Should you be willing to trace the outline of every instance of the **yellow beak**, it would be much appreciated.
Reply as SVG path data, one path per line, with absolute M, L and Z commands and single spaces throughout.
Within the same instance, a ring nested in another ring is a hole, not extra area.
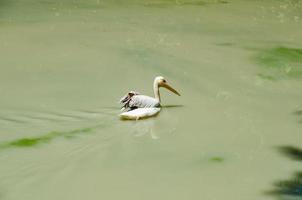
M 174 93 L 178 95 L 179 96 L 181 96 L 176 90 L 166 83 L 165 83 L 161 86 L 164 87 Z

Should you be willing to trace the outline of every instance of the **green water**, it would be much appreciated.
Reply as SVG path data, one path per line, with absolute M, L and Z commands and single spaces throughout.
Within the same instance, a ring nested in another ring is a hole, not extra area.
M 302 38 L 302 0 L 278 0 L 254 1 L 244 0 L 142 0 L 0 0 L 0 200 L 82 199 L 169 200 L 199 199 L 208 200 L 222 199 L 227 200 L 302 199 Z M 119 110 L 118 99 L 131 89 L 152 96 L 152 81 L 157 74 L 163 76 L 183 95 L 179 97 L 165 90 L 161 90 L 163 109 L 157 117 L 138 121 L 122 121 L 118 119 Z

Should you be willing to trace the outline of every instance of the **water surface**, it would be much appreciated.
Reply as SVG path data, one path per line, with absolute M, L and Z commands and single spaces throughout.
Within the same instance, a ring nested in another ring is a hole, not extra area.
M 0 200 L 34 199 L 145 199 L 203 199 L 207 200 L 222 199 L 236 200 L 289 199 L 301 199 L 301 172 L 302 94 L 302 2 L 298 0 L 243 1 L 239 0 L 189 0 L 175 1 L 167 0 L 145 1 L 57 0 L 0 0 L 0 153 Z M 131 89 L 152 96 L 152 82 L 156 75 L 163 75 L 183 96 L 179 97 L 162 89 L 163 108 L 158 117 L 140 121 L 120 121 L 117 116 L 119 112 L 118 99 Z

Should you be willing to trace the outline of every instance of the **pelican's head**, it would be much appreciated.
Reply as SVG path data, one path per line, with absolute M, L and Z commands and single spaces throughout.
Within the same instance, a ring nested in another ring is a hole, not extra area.
M 173 88 L 168 84 L 165 78 L 161 76 L 157 76 L 154 81 L 154 85 L 155 85 L 159 87 L 163 87 L 178 95 L 179 96 L 181 95 Z

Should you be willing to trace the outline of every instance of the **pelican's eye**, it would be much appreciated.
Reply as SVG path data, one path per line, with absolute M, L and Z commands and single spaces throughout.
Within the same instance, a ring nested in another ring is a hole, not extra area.
M 166 83 L 166 80 L 165 79 L 161 80 L 165 83 Z

